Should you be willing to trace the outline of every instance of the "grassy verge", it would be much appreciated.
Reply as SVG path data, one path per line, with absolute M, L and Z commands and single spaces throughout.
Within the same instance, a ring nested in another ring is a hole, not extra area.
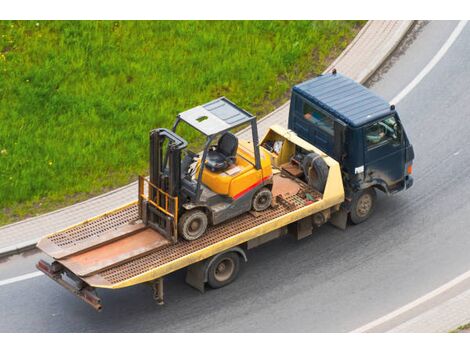
M 359 21 L 201 21 L 105 22 L 101 21 L 75 22 L 60 21 L 56 22 L 15 22 L 1 21 L 0 29 L 0 225 L 79 201 L 125 184 L 147 171 L 148 131 L 158 126 L 169 126 L 177 113 L 220 96 L 224 95 L 257 116 L 262 116 L 284 102 L 292 85 L 321 72 L 344 48 L 355 35 L 363 23 Z M 185 136 L 194 141 L 198 136 L 186 130 Z
M 468 332 L 470 333 L 470 323 L 463 325 L 458 327 L 457 329 L 450 331 L 451 333 Z

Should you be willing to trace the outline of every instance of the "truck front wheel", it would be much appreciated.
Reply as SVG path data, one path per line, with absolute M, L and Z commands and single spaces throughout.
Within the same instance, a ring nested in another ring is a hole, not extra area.
M 236 253 L 232 252 L 228 252 L 220 255 L 211 263 L 208 269 L 208 283 L 210 287 L 215 288 L 219 288 L 227 285 L 234 281 L 238 274 L 240 269 L 240 256 Z
M 355 193 L 351 204 L 350 219 L 353 224 L 359 224 L 367 220 L 371 215 L 375 207 L 376 199 L 376 194 L 375 189 L 371 188 Z

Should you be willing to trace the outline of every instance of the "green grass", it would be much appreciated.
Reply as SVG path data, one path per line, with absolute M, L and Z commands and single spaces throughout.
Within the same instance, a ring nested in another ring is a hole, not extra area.
M 147 172 L 148 133 L 151 128 L 171 126 L 175 114 L 223 95 L 260 117 L 283 103 L 288 97 L 290 86 L 319 73 L 338 55 L 356 34 L 363 22 L 327 21 L 240 21 L 232 22 L 226 21 L 82 22 L 34 22 L 13 22 L 1 21 L 0 29 L 0 225 L 66 205 L 123 185 L 135 179 L 138 174 Z M 197 135 L 185 130 L 185 137 L 193 141 Z
M 470 331 L 470 323 L 466 323 L 468 324 L 465 324 L 449 332 L 451 332 L 451 333 L 468 332 Z

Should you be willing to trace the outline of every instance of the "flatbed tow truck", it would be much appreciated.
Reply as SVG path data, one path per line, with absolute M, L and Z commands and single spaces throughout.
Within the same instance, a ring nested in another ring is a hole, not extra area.
M 191 110 L 191 117 L 196 112 L 213 126 L 216 121 L 228 123 L 223 111 L 238 114 L 251 124 L 253 131 L 253 142 L 239 144 L 236 159 L 253 160 L 252 171 L 262 169 L 259 160 L 269 158 L 272 169 L 272 181 L 268 185 L 272 194 L 271 206 L 262 211 L 245 211 L 231 218 L 209 226 L 203 235 L 193 240 L 177 238 L 177 211 L 189 211 L 190 206 L 184 209 L 171 189 L 174 182 L 165 180 L 168 165 L 151 153 L 150 178 L 139 177 L 138 200 L 124 206 L 43 238 L 38 243 L 38 248 L 54 259 L 51 264 L 41 260 L 37 265 L 38 269 L 97 310 L 103 307 L 95 289 L 117 289 L 148 282 L 153 287 L 155 300 L 162 305 L 164 300 L 163 283 L 165 276 L 186 267 L 186 282 L 203 293 L 206 285 L 217 288 L 230 284 L 237 276 L 241 263 L 247 260 L 247 250 L 290 233 L 299 240 L 312 234 L 315 228 L 329 222 L 343 229 L 348 215 L 353 223 L 360 223 L 373 211 L 373 204 L 358 201 L 364 194 L 369 202 L 376 201 L 370 187 L 361 190 L 339 162 L 325 152 L 325 148 L 319 148 L 293 131 L 276 125 L 271 127 L 259 144 L 257 139 L 256 122 L 253 116 L 223 97 Z M 207 184 L 208 176 L 202 176 L 207 154 L 205 151 L 197 163 L 193 178 Z M 387 103 L 387 111 L 368 120 L 368 124 L 397 116 Z M 407 168 L 411 160 L 403 158 L 399 166 L 402 170 L 403 180 L 397 181 L 411 183 Z M 346 82 L 363 93 L 369 90 L 340 75 L 339 87 Z M 335 116 L 323 107 L 304 115 L 311 119 L 318 110 L 336 122 Z M 400 137 L 405 153 L 410 147 L 400 126 Z M 180 160 L 170 152 L 164 159 L 180 166 Z M 236 162 L 223 173 L 246 164 Z M 173 136 L 178 121 L 171 130 L 163 131 L 168 136 Z M 291 106 L 290 120 L 294 118 L 295 106 Z M 293 101 L 298 103 L 296 89 L 293 90 Z M 335 81 L 338 75 L 334 73 L 326 76 Z M 207 148 L 214 136 L 208 133 Z M 183 112 L 177 119 L 188 121 Z M 344 142 L 344 128 L 339 140 Z M 310 82 L 325 78 L 321 75 Z M 181 141 L 175 133 L 175 141 Z M 214 135 L 225 130 L 220 128 Z M 317 108 L 312 98 L 312 107 Z M 369 133 L 378 133 L 376 128 Z M 212 109 L 215 105 L 223 109 Z

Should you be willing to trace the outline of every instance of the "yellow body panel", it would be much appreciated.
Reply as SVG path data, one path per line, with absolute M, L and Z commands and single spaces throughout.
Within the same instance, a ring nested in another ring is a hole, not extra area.
M 254 153 L 252 144 L 248 141 L 240 140 L 235 163 L 228 169 L 222 172 L 215 173 L 204 167 L 202 179 L 202 183 L 214 192 L 220 194 L 235 197 L 246 190 L 272 175 L 271 161 L 267 152 L 262 148 L 260 148 L 261 164 L 261 169 L 256 171 Z

